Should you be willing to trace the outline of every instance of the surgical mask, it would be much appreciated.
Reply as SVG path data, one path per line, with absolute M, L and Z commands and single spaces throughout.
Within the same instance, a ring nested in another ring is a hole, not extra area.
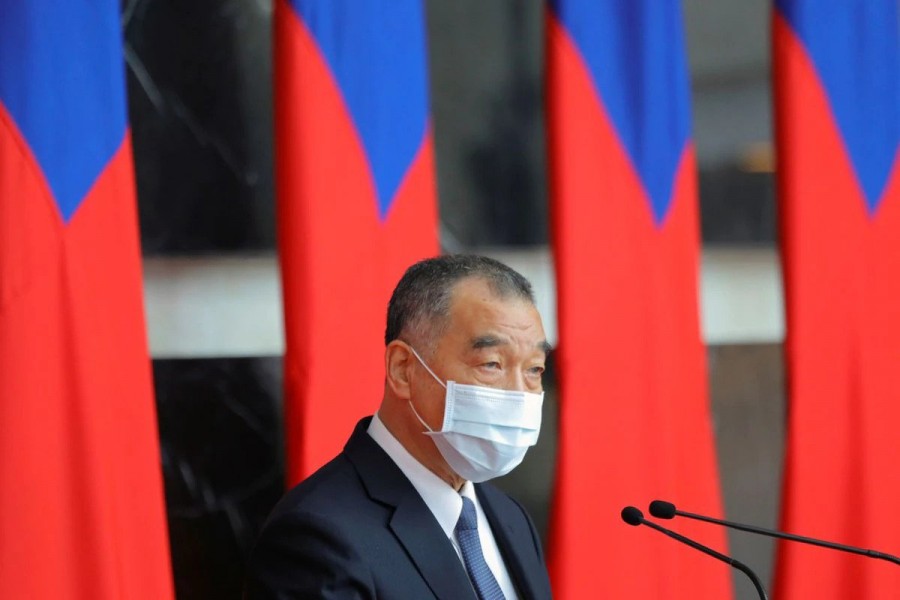
M 443 423 L 440 431 L 435 431 L 421 418 L 410 400 L 410 406 L 448 464 L 461 477 L 475 483 L 481 482 L 504 475 L 520 464 L 527 450 L 537 442 L 540 430 L 543 393 L 503 390 L 482 386 L 461 384 L 451 381 L 444 382 L 432 371 L 415 350 L 409 347 L 422 365 L 446 391 Z

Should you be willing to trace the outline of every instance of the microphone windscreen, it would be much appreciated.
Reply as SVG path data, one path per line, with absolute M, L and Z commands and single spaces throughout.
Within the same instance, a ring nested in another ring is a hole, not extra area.
M 676 513 L 676 507 L 672 503 L 660 500 L 655 500 L 650 503 L 649 509 L 650 513 L 653 517 L 664 519 L 672 519 Z
M 640 525 L 644 519 L 642 512 L 634 506 L 627 506 L 622 510 L 621 515 L 622 519 L 628 524 L 634 526 Z

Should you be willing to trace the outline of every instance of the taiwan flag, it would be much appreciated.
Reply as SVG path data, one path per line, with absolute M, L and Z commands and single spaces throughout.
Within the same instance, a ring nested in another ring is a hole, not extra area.
M 141 263 L 130 136 L 126 111 L 125 76 L 118 0 L 28 0 L 0 5 L 0 598 L 26 598 L 159 600 L 173 597 L 157 426 L 143 311 Z
M 558 287 L 560 419 L 558 466 L 549 545 L 551 580 L 559 598 L 731 598 L 730 567 L 647 529 L 632 529 L 619 518 L 624 505 L 646 506 L 654 498 L 666 499 L 686 510 L 718 516 L 721 506 L 708 397 L 705 351 L 700 332 L 698 300 L 699 238 L 696 163 L 690 131 L 689 88 L 680 2 L 676 0 L 557 0 L 551 3 L 548 21 L 548 107 L 551 174 L 552 243 Z M 717 528 L 680 522 L 679 531 L 721 551 L 726 546 L 725 534 Z
M 900 48 L 898 44 L 898 5 L 896 0 L 776 1 L 773 24 L 778 190 L 787 323 L 788 433 L 780 526 L 790 532 L 898 554 L 900 547 L 900 477 L 896 474 L 900 455 L 900 179 L 896 163 L 900 135 Z M 778 598 L 859 599 L 873 600 L 895 598 L 900 594 L 900 568 L 877 560 L 785 542 L 778 546 L 775 592 Z
M 386 307 L 393 287 L 410 264 L 438 252 L 436 191 L 431 120 L 429 114 L 425 19 L 421 0 L 275 0 L 276 164 L 278 230 L 285 316 L 285 425 L 288 483 L 296 483 L 339 452 L 360 417 L 377 411 L 384 387 L 384 336 Z

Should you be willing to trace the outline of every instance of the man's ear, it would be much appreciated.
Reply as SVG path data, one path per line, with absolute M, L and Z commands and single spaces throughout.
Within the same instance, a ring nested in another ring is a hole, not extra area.
M 408 345 L 399 340 L 394 340 L 387 345 L 385 352 L 385 368 L 387 384 L 396 397 L 407 401 L 410 397 L 410 380 L 413 355 Z

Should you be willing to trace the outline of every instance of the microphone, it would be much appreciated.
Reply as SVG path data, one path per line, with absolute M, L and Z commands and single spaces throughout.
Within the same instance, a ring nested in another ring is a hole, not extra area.
M 757 575 L 748 567 L 739 561 L 673 531 L 663 527 L 654 522 L 646 520 L 640 510 L 632 506 L 627 506 L 621 511 L 621 516 L 624 522 L 633 526 L 645 525 L 712 557 L 728 564 L 744 573 L 751 581 L 755 587 L 761 600 L 768 600 L 766 593 Z
M 710 523 L 746 532 L 818 546 L 883 560 L 900 565 L 900 557 L 881 552 L 793 534 L 786 533 L 749 525 L 728 521 L 678 510 L 673 503 L 655 499 L 650 505 L 649 510 L 654 517 L 662 519 L 672 519 L 675 515 Z

